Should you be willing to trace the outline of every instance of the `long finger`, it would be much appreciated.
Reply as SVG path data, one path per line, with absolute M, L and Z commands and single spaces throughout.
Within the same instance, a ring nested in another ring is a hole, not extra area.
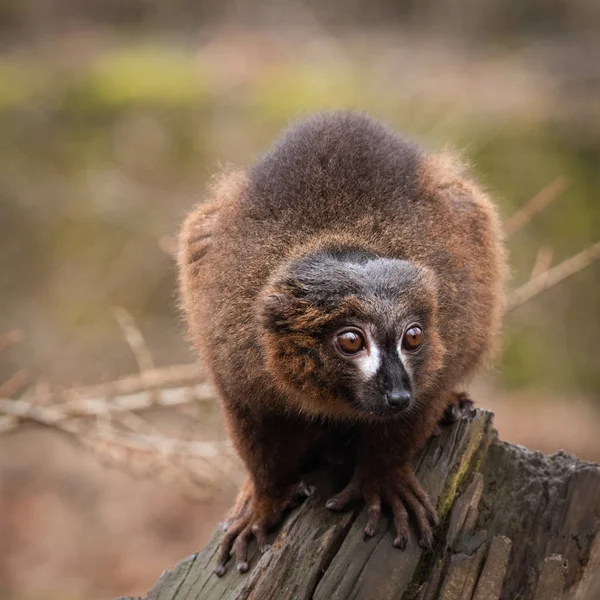
M 394 523 L 396 531 L 396 536 L 393 543 L 395 547 L 404 550 L 406 547 L 408 539 L 408 514 L 403 502 L 398 496 L 394 495 L 389 501 L 392 509 L 394 519 Z
M 420 537 L 419 544 L 424 548 L 431 549 L 433 545 L 433 536 L 426 510 L 407 485 L 400 488 L 400 493 L 404 502 L 406 507 L 413 515 L 416 519 Z
M 222 576 L 226 570 L 225 566 L 230 556 L 231 550 L 236 539 L 239 534 L 248 524 L 250 519 L 246 516 L 244 516 L 231 525 L 223 538 L 219 547 L 217 558 L 217 565 L 214 571 L 218 576 Z
M 297 495 L 302 496 L 308 498 L 314 495 L 316 491 L 316 487 L 313 485 L 307 485 L 304 481 L 300 481 L 297 485 L 296 492 Z
M 436 510 L 431 501 L 428 495 L 425 491 L 414 473 L 411 470 L 407 475 L 407 484 L 414 495 L 425 509 L 429 521 L 432 526 L 438 525 L 439 521 Z
M 255 523 L 252 527 L 252 532 L 257 542 L 258 547 L 261 553 L 266 552 L 270 547 L 267 541 L 266 529 L 264 525 L 259 523 Z
M 240 533 L 235 542 L 234 549 L 236 560 L 236 567 L 239 573 L 243 573 L 247 572 L 249 567 L 247 559 L 247 555 L 249 542 L 252 535 L 252 529 L 248 526 Z
M 340 492 L 327 500 L 326 507 L 331 510 L 342 510 L 350 503 L 360 499 L 361 497 L 360 491 L 353 481 L 352 481 Z
M 366 498 L 366 502 L 368 518 L 368 522 L 364 530 L 366 537 L 373 537 L 377 532 L 377 527 L 381 517 L 381 500 L 379 494 L 375 493 Z

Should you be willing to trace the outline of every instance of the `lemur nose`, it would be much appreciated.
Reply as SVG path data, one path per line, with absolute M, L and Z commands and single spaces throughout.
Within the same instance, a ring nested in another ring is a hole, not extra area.
M 388 404 L 392 407 L 397 409 L 401 408 L 405 408 L 409 403 L 411 399 L 411 393 L 407 390 L 394 390 L 385 393 L 385 398 Z

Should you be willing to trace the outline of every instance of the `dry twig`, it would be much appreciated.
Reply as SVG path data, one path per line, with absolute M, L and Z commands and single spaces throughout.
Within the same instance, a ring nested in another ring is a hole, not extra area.
M 25 397 L 15 400 L 11 400 L 0 398 L 0 414 L 32 421 L 36 421 L 43 425 L 50 426 L 69 421 L 73 419 L 95 417 L 110 414 L 128 413 L 134 411 L 142 411 L 154 406 L 173 407 L 194 402 L 210 402 L 214 400 L 214 390 L 207 384 L 197 384 L 199 385 L 165 389 L 160 391 L 157 398 L 146 392 L 126 394 L 112 398 L 103 397 L 91 398 L 80 397 L 69 392 L 70 399 L 63 402 L 59 401 L 44 405 L 40 404 L 37 398 Z
M 218 442 L 190 441 L 175 439 L 157 435 L 153 436 L 142 434 L 117 432 L 113 435 L 93 434 L 98 441 L 109 445 L 116 445 L 122 448 L 141 453 L 150 454 L 158 453 L 166 457 L 181 457 L 203 459 L 217 458 L 232 451 L 231 443 L 226 441 Z
M 24 422 L 33 422 L 61 433 L 85 448 L 92 451 L 102 460 L 136 475 L 140 475 L 142 466 L 146 475 L 160 473 L 184 485 L 188 492 L 193 489 L 195 498 L 206 499 L 224 481 L 240 483 L 232 480 L 239 471 L 229 441 L 201 441 L 170 438 L 161 434 L 150 422 L 130 411 L 143 409 L 156 405 L 149 391 L 110 399 L 77 399 L 44 407 L 36 403 L 33 397 L 14 400 L 0 399 L 0 413 L 5 416 L 0 422 L 0 432 L 14 429 Z M 165 407 L 212 398 L 212 389 L 205 384 L 197 386 L 162 390 L 157 402 Z M 123 430 L 123 422 L 129 427 L 130 431 Z M 148 429 L 152 430 L 152 434 L 143 433 Z M 113 420 L 113 416 L 119 416 L 119 420 Z
M 28 372 L 24 369 L 20 369 L 14 373 L 11 377 L 2 383 L 0 383 L 0 397 L 8 397 L 12 396 L 18 392 L 27 384 L 28 378 Z
M 131 315 L 121 308 L 115 308 L 115 315 L 134 354 L 141 372 L 112 382 L 60 391 L 50 391 L 47 386 L 36 386 L 35 390 L 15 400 L 1 397 L 13 395 L 24 383 L 24 372 L 18 372 L 0 387 L 0 433 L 14 430 L 24 423 L 33 422 L 58 432 L 96 454 L 100 460 L 124 468 L 132 474 L 139 474 L 139 466 L 143 465 L 146 471 L 159 472 L 196 491 L 204 498 L 239 469 L 230 467 L 234 460 L 228 443 L 189 441 L 166 437 L 139 413 L 156 406 L 167 407 L 190 405 L 213 400 L 214 394 L 198 365 L 177 365 L 162 369 L 155 369 L 149 350 Z M 16 331 L 0 337 L 2 347 L 21 340 Z M 222 464 L 229 466 L 228 473 L 223 473 Z
M 553 255 L 553 251 L 550 247 L 542 246 L 538 250 L 534 264 L 531 272 L 530 279 L 535 278 L 543 273 L 545 273 L 550 269 L 552 262 Z
M 139 371 L 143 374 L 154 369 L 154 363 L 152 359 L 150 351 L 140 330 L 137 326 L 131 314 L 125 309 L 121 307 L 114 307 L 114 311 L 115 317 L 121 328 L 125 338 L 132 350 L 137 362 Z
M 508 295 L 506 312 L 510 311 L 530 300 L 545 290 L 559 283 L 565 279 L 584 269 L 600 258 L 600 242 L 597 242 L 574 256 L 567 259 L 554 267 L 547 269 L 530 278 L 526 283 L 514 290 Z
M 54 402 L 74 400 L 116 398 L 120 396 L 127 396 L 147 391 L 194 385 L 206 381 L 206 376 L 197 364 L 183 364 L 147 371 L 142 374 L 132 375 L 108 382 L 94 385 L 68 389 L 61 391 L 55 391 L 39 394 L 36 400 L 41 404 L 49 404 Z
M 505 221 L 504 228 L 507 235 L 512 235 L 521 229 L 537 214 L 546 208 L 551 202 L 555 200 L 566 187 L 567 183 L 564 177 L 558 177 L 533 197 L 512 216 Z

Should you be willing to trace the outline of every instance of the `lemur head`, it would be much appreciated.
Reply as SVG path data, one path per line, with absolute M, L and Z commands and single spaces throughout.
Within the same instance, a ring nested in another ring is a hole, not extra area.
M 437 328 L 437 294 L 435 277 L 432 271 L 404 260 L 381 258 L 364 251 L 347 249 L 320 250 L 291 261 L 275 272 L 261 295 L 259 309 L 263 331 L 263 339 L 268 371 L 282 391 L 296 393 L 300 409 L 318 415 L 372 419 L 387 418 L 417 410 L 435 384 L 437 372 L 441 369 L 444 350 Z

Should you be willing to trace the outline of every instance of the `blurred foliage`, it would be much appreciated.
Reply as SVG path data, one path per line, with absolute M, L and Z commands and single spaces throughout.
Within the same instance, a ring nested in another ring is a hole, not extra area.
M 537 59 L 522 65 L 511 50 L 489 49 L 478 55 L 394 33 L 339 37 L 317 34 L 312 45 L 254 32 L 215 32 L 201 42 L 164 35 L 108 36 L 84 30 L 31 47 L 15 46 L 0 61 L 0 329 L 18 326 L 27 330 L 29 343 L 0 364 L 0 378 L 22 363 L 62 384 L 94 380 L 136 369 L 112 315 L 111 306 L 124 305 L 137 319 L 159 364 L 191 360 L 176 316 L 173 260 L 158 246 L 162 236 L 174 234 L 186 210 L 200 198 L 208 178 L 224 164 L 248 165 L 292 118 L 317 109 L 362 108 L 434 149 L 449 143 L 464 150 L 479 178 L 492 191 L 506 217 L 560 174 L 570 182 L 562 197 L 510 240 L 514 286 L 527 279 L 539 245 L 551 245 L 555 264 L 600 237 L 599 173 L 600 155 L 600 122 L 597 105 L 586 100 L 590 82 L 577 95 L 565 93 L 565 78 Z M 595 265 L 508 316 L 500 381 L 512 386 L 561 387 L 594 394 L 600 391 L 599 267 Z
M 150 107 L 170 109 L 184 108 L 192 103 L 200 106 L 208 90 L 208 83 L 204 77 L 198 76 L 198 66 L 190 55 L 171 52 L 169 48 L 158 48 L 151 46 L 141 46 L 110 52 L 100 56 L 71 93 L 70 100 L 78 105 L 72 109 L 84 112 L 87 107 L 91 111 L 119 110 L 131 107 Z

